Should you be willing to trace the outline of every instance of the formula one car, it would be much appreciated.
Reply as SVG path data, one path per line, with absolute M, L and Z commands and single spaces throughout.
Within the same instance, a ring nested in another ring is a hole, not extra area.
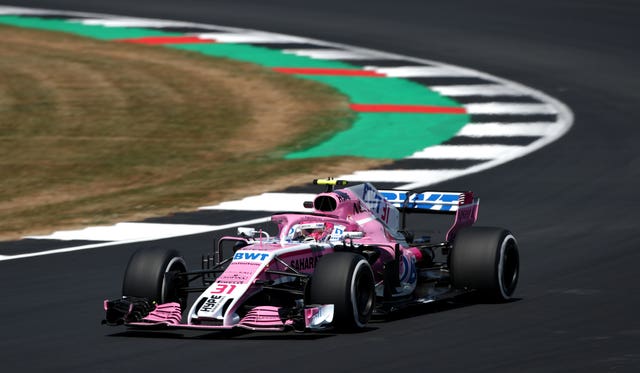
M 472 292 L 493 301 L 506 301 L 514 294 L 519 274 L 519 258 L 517 240 L 507 229 L 488 227 L 471 227 L 477 219 L 479 200 L 470 192 L 450 192 L 378 190 L 369 183 L 346 187 L 347 181 L 328 179 L 314 180 L 314 184 L 325 185 L 327 190 L 303 204 L 310 212 L 275 214 L 271 220 L 279 227 L 275 236 L 254 228 L 239 228 L 237 237 L 226 236 L 219 239 L 213 256 L 203 257 L 203 269 L 188 270 L 185 261 L 176 250 L 143 249 L 133 254 L 125 272 L 121 298 L 104 302 L 106 324 L 151 329 L 192 329 L 219 330 L 238 328 L 273 331 L 292 330 L 300 331 L 325 329 L 352 330 L 365 327 L 372 315 L 385 315 L 403 307 L 446 299 Z M 417 239 L 405 228 L 408 213 L 451 214 L 455 216 L 443 242 L 434 243 L 423 237 Z M 190 292 L 200 293 L 182 320 Z

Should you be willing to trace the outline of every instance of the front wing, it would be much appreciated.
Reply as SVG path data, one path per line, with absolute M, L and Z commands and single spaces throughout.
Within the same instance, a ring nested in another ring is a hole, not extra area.
M 104 302 L 106 317 L 102 324 L 115 325 L 124 325 L 130 327 L 148 329 L 183 329 L 206 330 L 225 330 L 240 328 L 257 331 L 313 330 L 319 330 L 326 329 L 333 320 L 334 308 L 333 304 L 323 305 L 312 305 L 301 308 L 288 309 L 274 306 L 259 306 L 252 309 L 236 323 L 232 325 L 190 324 L 182 323 L 182 310 L 180 304 L 175 302 L 160 304 L 155 303 L 143 298 L 123 297 L 124 298 Z

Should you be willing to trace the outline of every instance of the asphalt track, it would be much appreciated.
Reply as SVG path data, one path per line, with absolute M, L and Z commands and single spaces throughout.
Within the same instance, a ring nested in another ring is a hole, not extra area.
M 248 334 L 230 338 L 217 334 L 133 334 L 100 326 L 102 299 L 119 294 L 120 281 L 128 256 L 137 247 L 158 244 L 179 248 L 195 264 L 200 253 L 209 249 L 213 234 L 10 261 L 0 263 L 0 283 L 2 287 L 0 359 L 4 371 L 167 371 L 186 370 L 239 371 L 277 370 L 333 371 L 446 370 L 453 371 L 640 371 L 640 297 L 637 264 L 640 260 L 640 240 L 637 235 L 640 179 L 640 153 L 637 149 L 639 113 L 635 110 L 640 99 L 637 39 L 640 7 L 632 1 L 540 1 L 516 4 L 508 1 L 326 1 L 305 4 L 293 0 L 251 1 L 135 1 L 113 0 L 108 2 L 19 0 L 5 4 L 196 21 L 275 31 L 356 45 L 471 67 L 539 89 L 567 103 L 577 117 L 571 131 L 558 141 L 526 157 L 488 171 L 439 184 L 436 188 L 473 189 L 482 197 L 479 225 L 506 225 L 518 236 L 521 248 L 522 274 L 517 301 L 500 305 L 486 304 L 427 307 L 372 326 L 359 334 Z

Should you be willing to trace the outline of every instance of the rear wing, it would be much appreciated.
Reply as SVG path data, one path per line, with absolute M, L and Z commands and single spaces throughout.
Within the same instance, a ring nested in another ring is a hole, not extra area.
M 395 234 L 395 232 L 406 234 L 406 214 L 414 212 L 427 213 L 442 213 L 455 215 L 454 221 L 446 236 L 446 241 L 453 241 L 458 230 L 464 227 L 473 225 L 477 219 L 479 203 L 479 199 L 474 197 L 472 192 L 405 191 L 401 190 L 379 190 L 369 183 L 362 183 L 345 189 L 349 190 L 364 203 L 370 212 L 382 223 L 386 226 L 387 230 Z M 336 185 L 343 186 L 349 183 L 344 180 L 330 179 L 315 179 L 312 184 L 328 186 L 326 193 L 335 193 L 338 200 L 349 199 L 348 195 L 344 196 L 333 190 Z M 333 210 L 339 202 L 335 201 Z
M 460 206 L 470 204 L 475 202 L 479 202 L 479 199 L 474 199 L 473 192 L 444 192 L 428 191 L 418 192 L 394 190 L 380 190 L 379 192 L 395 207 L 401 210 L 408 210 L 408 212 L 439 213 L 444 213 L 455 214 L 458 210 Z
M 394 190 L 379 190 L 380 194 L 390 203 L 402 213 L 401 222 L 401 229 L 405 230 L 405 215 L 408 213 L 455 214 L 454 223 L 448 231 L 446 237 L 446 241 L 453 241 L 458 230 L 464 227 L 473 225 L 477 220 L 479 204 L 479 198 L 474 198 L 473 192 L 448 192 L 426 191 L 418 192 Z

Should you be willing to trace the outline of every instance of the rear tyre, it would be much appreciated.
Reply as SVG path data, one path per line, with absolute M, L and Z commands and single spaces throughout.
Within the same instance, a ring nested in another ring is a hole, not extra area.
M 186 287 L 187 283 L 186 278 L 177 274 L 186 272 L 186 263 L 177 250 L 170 249 L 144 248 L 134 253 L 130 259 L 125 272 L 122 290 L 122 296 L 146 298 L 159 304 L 171 302 L 180 303 L 182 311 L 186 308 L 188 295 L 186 291 L 180 289 Z
M 469 227 L 458 232 L 454 241 L 450 256 L 449 263 L 453 286 L 460 289 L 476 289 L 487 300 L 500 302 L 510 299 L 516 288 L 519 276 L 519 255 L 517 241 L 511 232 L 502 228 L 486 227 Z
M 334 313 L 333 324 L 336 329 L 346 331 L 363 328 L 369 320 L 375 305 L 375 283 L 371 267 L 365 258 L 358 254 L 347 252 L 337 252 L 322 257 L 318 262 L 312 278 L 309 299 L 311 304 L 334 304 Z

